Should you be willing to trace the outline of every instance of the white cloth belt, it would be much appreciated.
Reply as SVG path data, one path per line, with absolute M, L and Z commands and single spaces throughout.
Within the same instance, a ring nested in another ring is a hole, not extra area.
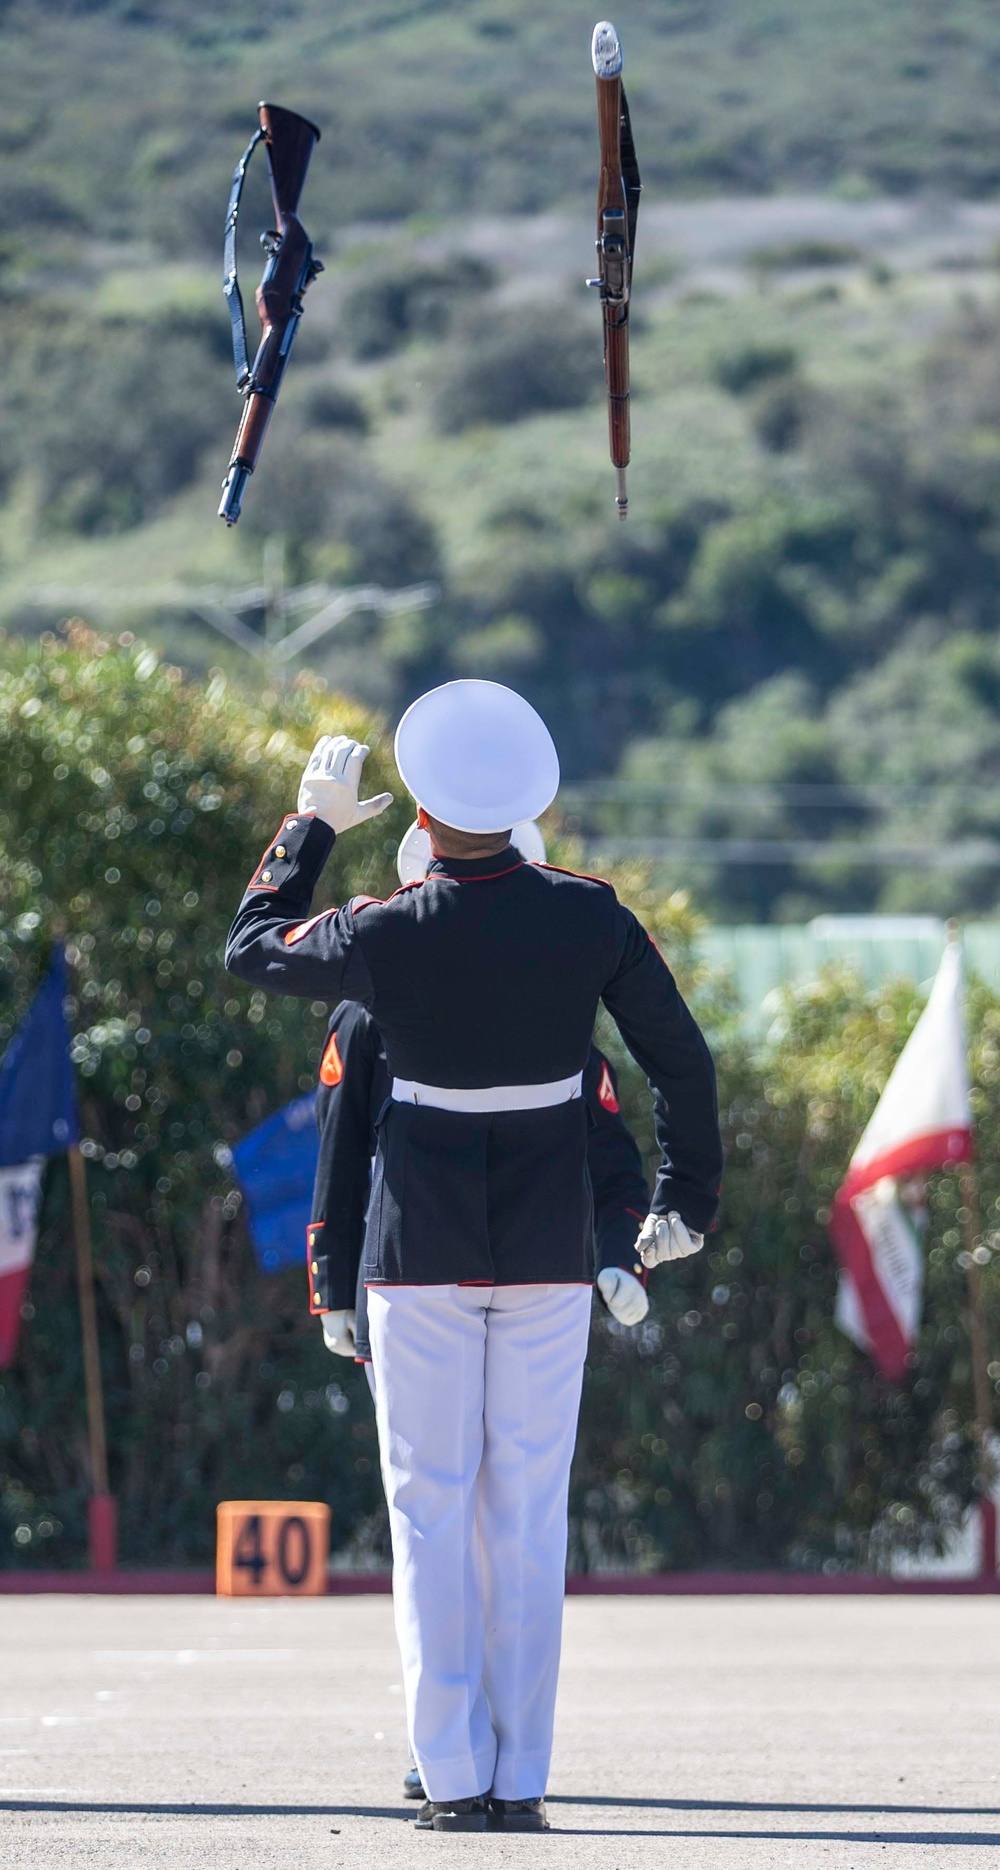
M 392 1084 L 392 1096 L 395 1101 L 429 1106 L 450 1111 L 468 1113 L 486 1113 L 544 1108 L 577 1099 L 582 1095 L 582 1071 L 562 1080 L 526 1085 L 506 1085 L 469 1089 L 454 1089 L 395 1079 Z

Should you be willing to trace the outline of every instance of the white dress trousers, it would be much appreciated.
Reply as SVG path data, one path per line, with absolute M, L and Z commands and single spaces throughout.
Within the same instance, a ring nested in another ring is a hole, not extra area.
M 435 1801 L 493 1792 L 506 1800 L 542 1797 L 547 1785 L 560 1652 L 567 1531 L 567 1496 L 591 1314 L 591 1287 L 555 1284 L 526 1286 L 373 1286 L 369 1291 L 369 1320 L 382 1470 L 390 1517 L 395 1619 L 403 1670 L 410 1743 L 427 1795 Z

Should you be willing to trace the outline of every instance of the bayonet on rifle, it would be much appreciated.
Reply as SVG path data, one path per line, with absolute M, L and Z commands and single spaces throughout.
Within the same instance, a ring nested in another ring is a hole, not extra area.
M 321 133 L 311 122 L 289 110 L 264 102 L 259 105 L 259 127 L 234 171 L 225 231 L 223 290 L 230 310 L 237 386 L 246 401 L 223 489 L 219 515 L 231 526 L 238 522 L 245 486 L 256 465 L 303 308 L 303 294 L 322 268 L 297 212 L 311 156 Z M 244 313 L 237 275 L 236 236 L 241 192 L 249 159 L 260 141 L 265 145 L 276 226 L 260 237 L 267 261 L 255 298 L 263 331 L 252 366 L 248 358 Z
M 603 20 L 595 26 L 592 42 L 592 60 L 596 77 L 600 162 L 597 216 L 598 276 L 586 284 L 599 288 L 604 321 L 604 357 L 608 400 L 610 455 L 616 470 L 616 508 L 623 521 L 628 511 L 626 471 L 630 459 L 629 368 L 628 320 L 636 226 L 641 183 L 622 78 L 623 55 L 615 25 Z

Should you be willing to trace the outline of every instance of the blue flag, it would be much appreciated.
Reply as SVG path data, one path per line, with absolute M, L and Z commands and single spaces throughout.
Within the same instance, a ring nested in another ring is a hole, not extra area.
M 26 1015 L 0 1060 L 0 1168 L 19 1165 L 35 1157 L 61 1153 L 80 1139 L 73 1070 L 70 1057 L 70 1033 L 65 1010 L 68 986 L 62 945 L 56 945 L 48 971 Z
M 266 1120 L 232 1149 L 232 1161 L 247 1204 L 252 1242 L 260 1269 L 268 1273 L 290 1264 L 305 1264 L 306 1237 L 319 1149 L 315 1110 L 315 1093 L 293 1101 Z

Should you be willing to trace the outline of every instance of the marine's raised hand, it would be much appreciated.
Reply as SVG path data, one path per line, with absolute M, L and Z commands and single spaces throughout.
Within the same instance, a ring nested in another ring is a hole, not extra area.
M 299 790 L 297 808 L 300 813 L 313 813 L 339 834 L 380 814 L 392 803 L 393 794 L 385 792 L 362 802 L 358 796 L 365 759 L 371 749 L 344 735 L 323 735 L 316 744 L 304 771 Z

